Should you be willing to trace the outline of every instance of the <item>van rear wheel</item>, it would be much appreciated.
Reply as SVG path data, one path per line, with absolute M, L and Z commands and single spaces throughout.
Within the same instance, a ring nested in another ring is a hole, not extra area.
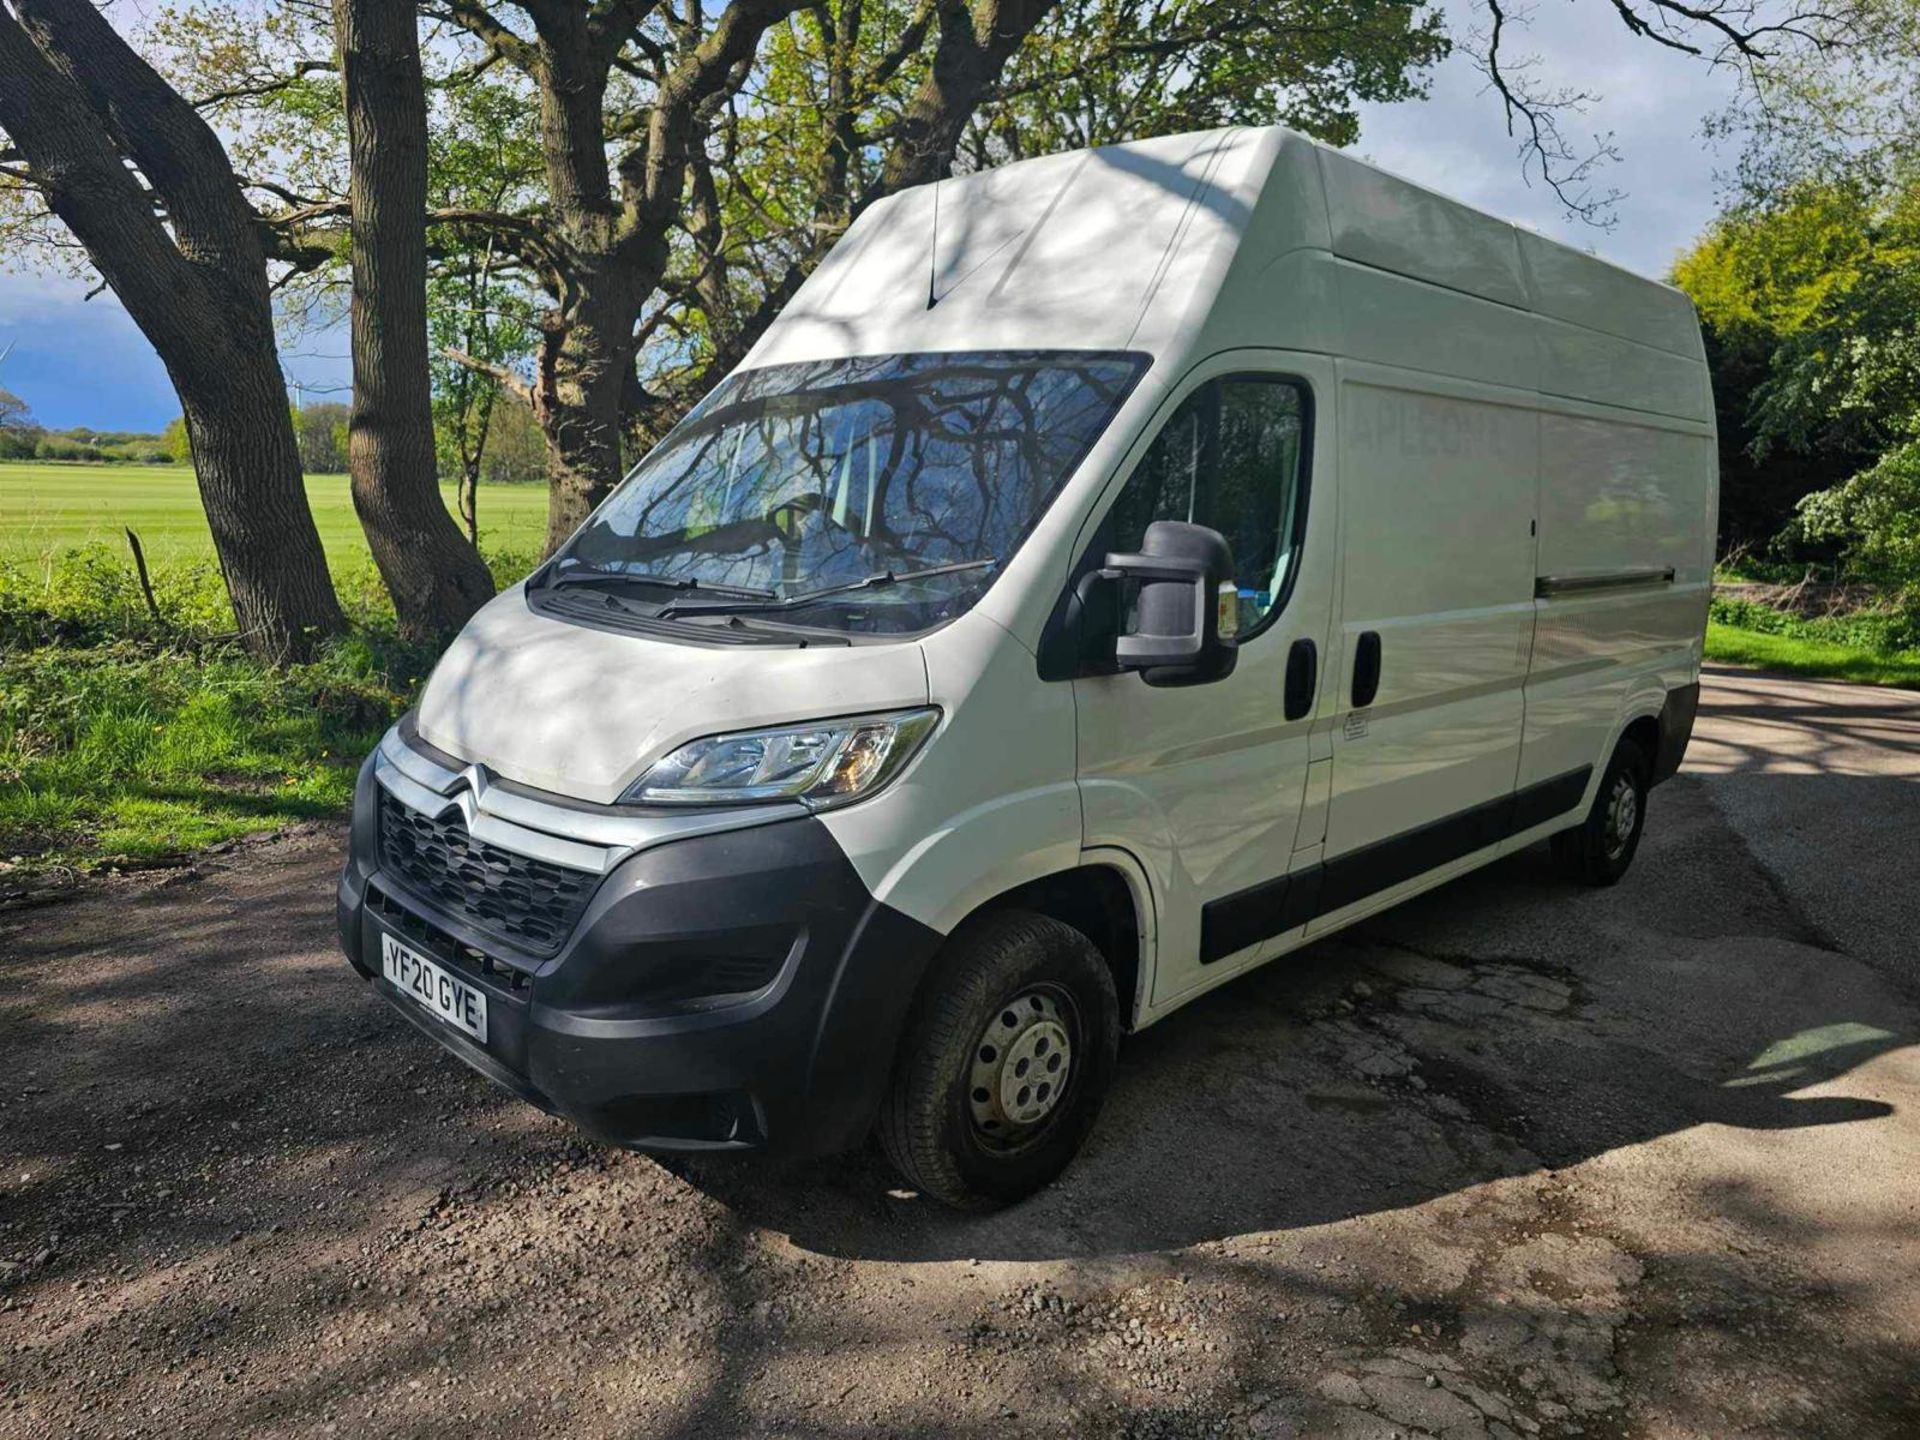
M 1594 886 L 1611 886 L 1625 874 L 1637 850 L 1645 822 L 1650 760 L 1636 741 L 1622 737 L 1608 765 L 1589 813 L 1583 824 L 1552 836 L 1551 845 L 1556 866 L 1565 877 Z
M 988 1209 L 1021 1199 L 1052 1181 L 1074 1157 L 1096 1119 L 1114 1068 L 1119 1032 L 1118 1005 L 1109 968 L 1082 933 L 1048 916 L 1005 910 L 971 920 L 948 939 L 907 1029 L 877 1128 L 885 1152 L 907 1180 L 924 1194 L 960 1208 Z

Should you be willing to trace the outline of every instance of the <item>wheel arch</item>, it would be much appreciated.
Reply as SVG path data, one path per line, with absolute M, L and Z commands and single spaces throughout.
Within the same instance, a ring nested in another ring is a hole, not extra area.
M 1084 934 L 1106 962 L 1113 977 L 1124 1030 L 1134 1028 L 1150 984 L 1155 936 L 1151 896 L 1142 873 L 1123 851 L 1090 851 L 1080 864 L 1026 880 L 979 902 L 959 924 L 963 925 L 979 915 L 1007 910 L 1025 910 L 1054 918 Z
M 1698 681 L 1672 687 L 1649 685 L 1636 688 L 1623 708 L 1610 745 L 1600 760 L 1600 769 L 1609 761 L 1622 739 L 1631 739 L 1640 747 L 1649 764 L 1648 787 L 1662 783 L 1678 770 L 1692 733 L 1700 690 Z
M 1615 743 L 1617 747 L 1620 740 L 1631 740 L 1641 749 L 1650 766 L 1654 763 L 1660 752 L 1662 730 L 1660 714 L 1656 711 L 1642 713 L 1629 719 L 1622 729 Z

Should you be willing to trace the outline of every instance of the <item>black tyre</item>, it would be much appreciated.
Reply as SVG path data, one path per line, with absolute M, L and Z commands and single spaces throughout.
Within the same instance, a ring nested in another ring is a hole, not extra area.
M 1556 866 L 1567 878 L 1598 887 L 1616 883 L 1626 872 L 1636 852 L 1644 827 L 1651 762 L 1637 741 L 1623 738 L 1618 744 L 1603 776 L 1590 813 L 1582 824 L 1552 837 L 1551 845 Z
M 963 1209 L 987 1209 L 1017 1201 L 1049 1183 L 1067 1166 L 1092 1128 L 1112 1076 L 1121 1024 L 1111 973 L 1086 936 L 1057 920 L 1021 910 L 980 916 L 955 932 L 934 962 L 935 970 L 910 1019 L 877 1127 L 884 1150 L 905 1178 L 922 1193 Z

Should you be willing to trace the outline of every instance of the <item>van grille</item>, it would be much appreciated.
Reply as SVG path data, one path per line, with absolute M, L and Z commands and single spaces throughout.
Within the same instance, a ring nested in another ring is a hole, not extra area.
M 458 808 L 451 807 L 437 818 L 413 810 L 382 789 L 379 799 L 379 837 L 381 865 L 422 899 L 488 937 L 541 957 L 557 951 L 576 925 L 600 877 L 537 860 L 473 839 Z
M 485 952 L 463 942 L 386 893 L 377 883 L 369 883 L 366 890 L 366 906 L 388 929 L 448 968 L 456 968 L 489 979 L 507 991 L 520 992 L 529 989 L 537 963 L 517 955 L 512 961 Z

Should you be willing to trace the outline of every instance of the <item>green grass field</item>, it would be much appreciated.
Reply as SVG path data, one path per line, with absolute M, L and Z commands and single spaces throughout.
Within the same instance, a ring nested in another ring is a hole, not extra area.
M 134 529 L 153 564 L 212 558 L 211 538 L 189 466 L 0 463 L 0 560 L 28 562 L 97 541 L 125 549 L 124 528 Z M 543 537 L 548 499 L 543 485 L 481 486 L 478 513 L 482 544 L 490 551 L 538 551 Z M 308 495 L 330 562 L 337 569 L 365 561 L 367 553 L 344 474 L 308 477 Z M 451 508 L 453 488 L 442 487 Z
M 280 670 L 262 665 L 220 637 L 232 624 L 192 473 L 188 467 L 0 463 L 0 900 L 47 868 L 162 860 L 214 842 L 344 810 L 358 760 L 408 702 L 435 656 L 394 636 L 387 601 L 375 577 L 344 476 L 312 476 L 306 488 L 353 630 L 307 664 Z M 481 543 L 503 581 L 518 577 L 541 546 L 547 507 L 543 486 L 488 486 L 479 496 Z M 137 531 L 151 563 L 163 622 L 150 621 L 137 592 L 123 526 Z

